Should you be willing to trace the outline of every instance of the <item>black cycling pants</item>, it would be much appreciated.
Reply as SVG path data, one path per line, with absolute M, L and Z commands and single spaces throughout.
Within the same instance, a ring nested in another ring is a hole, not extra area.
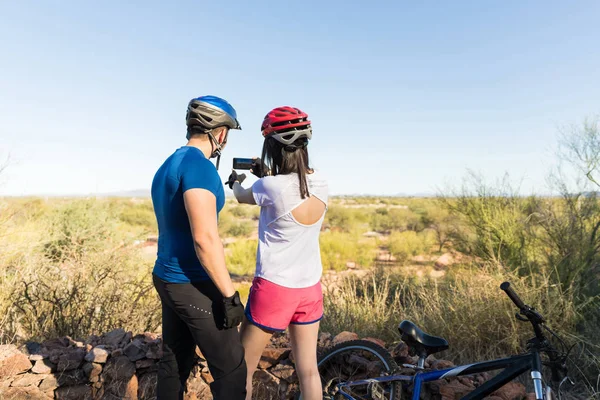
M 247 372 L 244 356 L 244 351 L 237 328 L 227 329 L 222 328 L 224 316 L 222 309 L 222 296 L 212 281 L 192 283 L 168 283 L 153 275 L 153 282 L 162 302 L 162 323 L 163 355 L 159 363 L 157 390 L 157 400 L 182 400 L 185 384 L 195 363 L 195 348 L 197 344 L 205 358 L 214 381 L 210 386 L 214 400 L 244 400 L 246 395 L 246 378 Z

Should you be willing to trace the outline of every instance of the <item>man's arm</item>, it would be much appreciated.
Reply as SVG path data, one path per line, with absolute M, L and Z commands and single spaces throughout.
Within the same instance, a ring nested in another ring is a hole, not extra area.
M 215 195 L 210 191 L 203 189 L 189 189 L 184 192 L 184 202 L 189 220 L 196 253 L 200 261 L 211 279 L 224 297 L 230 297 L 234 295 L 235 291 L 228 271 L 226 268 L 223 246 L 219 236 L 217 222 L 216 199 Z

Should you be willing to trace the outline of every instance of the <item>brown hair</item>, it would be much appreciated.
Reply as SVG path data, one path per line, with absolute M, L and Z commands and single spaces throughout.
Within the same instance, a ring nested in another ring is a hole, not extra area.
M 262 154 L 263 170 L 263 176 L 268 169 L 271 175 L 298 173 L 300 193 L 302 199 L 309 197 L 309 193 L 306 175 L 313 172 L 309 165 L 309 158 L 307 148 L 308 140 L 305 138 L 300 138 L 290 145 L 286 145 L 271 137 L 267 137 L 264 142 Z

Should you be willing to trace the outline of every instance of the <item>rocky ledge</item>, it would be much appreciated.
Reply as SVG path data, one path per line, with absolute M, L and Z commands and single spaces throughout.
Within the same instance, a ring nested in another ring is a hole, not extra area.
M 157 363 L 161 356 L 161 337 L 153 333 L 133 334 L 122 329 L 117 329 L 100 336 L 93 335 L 84 340 L 76 340 L 66 337 L 35 343 L 31 342 L 19 347 L 11 345 L 0 345 L 0 399 L 56 400 L 148 400 L 156 398 Z M 286 334 L 277 334 L 264 352 L 254 379 L 254 399 L 293 399 L 298 390 L 298 380 L 294 368 L 294 359 Z M 447 400 L 459 398 L 488 379 L 490 375 L 481 374 L 473 376 L 444 380 L 428 385 L 422 398 Z M 212 379 L 202 354 L 197 350 L 198 359 L 187 382 L 185 400 L 212 399 L 209 386 Z M 490 396 L 489 400 L 518 400 L 532 398 L 521 384 L 511 383 Z M 327 333 L 320 333 L 319 344 L 320 350 L 343 341 L 358 339 L 356 333 L 342 332 L 334 337 Z M 409 354 L 405 344 L 401 343 L 389 348 L 399 365 L 416 361 Z M 440 369 L 454 366 L 450 361 L 436 359 L 430 355 L 425 366 L 432 369 Z M 385 343 L 377 339 L 366 338 L 385 347 Z

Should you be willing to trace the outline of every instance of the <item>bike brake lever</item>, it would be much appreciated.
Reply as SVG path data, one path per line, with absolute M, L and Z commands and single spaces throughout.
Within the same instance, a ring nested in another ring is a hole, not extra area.
M 515 313 L 515 317 L 519 320 L 524 322 L 528 322 L 529 320 L 528 318 L 521 316 L 519 313 Z

